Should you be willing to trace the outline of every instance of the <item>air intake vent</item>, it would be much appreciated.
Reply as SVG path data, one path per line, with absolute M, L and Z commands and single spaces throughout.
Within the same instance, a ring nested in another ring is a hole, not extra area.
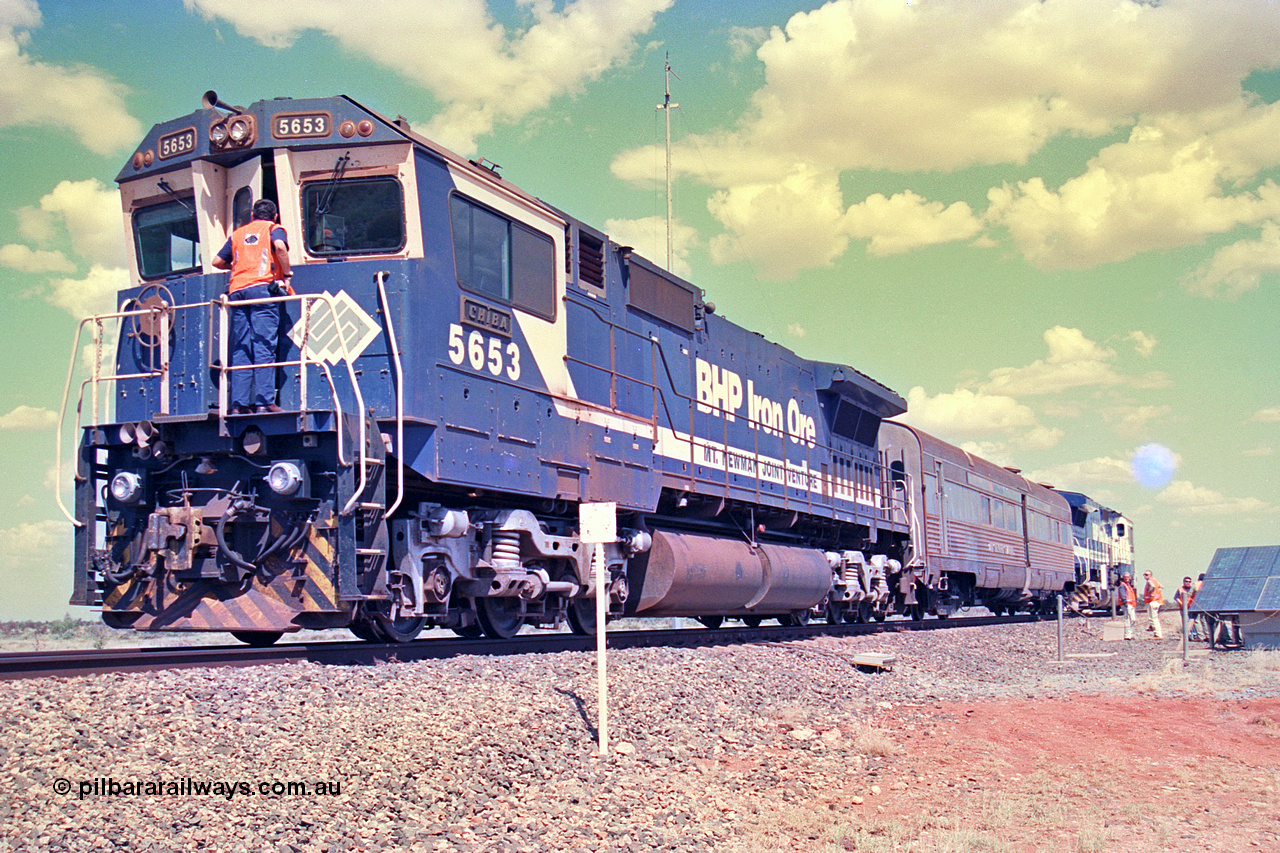
M 579 279 L 582 284 L 604 291 L 604 244 L 602 240 L 579 229 L 578 236 L 578 257 Z

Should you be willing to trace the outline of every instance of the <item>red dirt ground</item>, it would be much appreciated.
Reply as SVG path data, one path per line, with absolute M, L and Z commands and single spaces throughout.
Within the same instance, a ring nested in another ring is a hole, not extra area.
M 1134 697 L 1082 696 L 1067 700 L 1029 700 L 935 704 L 895 708 L 887 729 L 906 748 L 891 763 L 880 793 L 862 804 L 887 822 L 914 821 L 917 831 L 905 833 L 903 850 L 1115 851 L 1280 851 L 1280 699 L 1228 701 Z

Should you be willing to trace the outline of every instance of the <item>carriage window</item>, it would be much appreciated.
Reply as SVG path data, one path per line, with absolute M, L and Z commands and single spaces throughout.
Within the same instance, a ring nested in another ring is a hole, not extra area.
M 303 187 L 304 225 L 307 249 L 312 255 L 344 255 L 395 252 L 404 247 L 406 236 L 402 187 L 395 177 L 312 182 Z
M 554 317 L 555 269 L 554 241 L 546 235 L 535 231 L 455 194 L 450 203 L 456 273 L 460 286 L 473 292 L 510 303 L 546 318 Z
M 153 278 L 194 270 L 200 267 L 200 246 L 194 205 L 191 199 L 175 200 L 170 201 L 137 210 L 133 215 L 133 228 L 140 275 L 144 278 Z

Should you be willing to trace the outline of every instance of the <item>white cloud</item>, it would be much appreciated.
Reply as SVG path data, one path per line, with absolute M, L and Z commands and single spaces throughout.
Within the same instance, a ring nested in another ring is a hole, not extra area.
M 735 57 L 739 59 L 745 58 L 755 53 L 769 36 L 769 29 L 762 27 L 747 28 L 738 26 L 730 28 L 729 37 L 729 43 Z
M 61 278 L 51 281 L 52 291 L 48 298 L 51 303 L 65 310 L 78 319 L 115 310 L 118 291 L 130 285 L 128 270 L 121 268 L 107 268 L 95 264 L 90 269 L 86 277 L 82 279 Z
M 653 216 L 639 219 L 608 219 L 605 223 L 605 230 L 616 243 L 633 247 L 639 254 L 661 266 L 666 265 L 666 217 Z M 673 260 L 671 272 L 688 279 L 692 274 L 692 269 L 688 261 L 689 252 L 698 242 L 698 230 L 675 220 L 673 224 L 672 236 Z
M 1086 386 L 1110 386 L 1120 384 L 1123 380 L 1108 363 L 1115 357 L 1115 352 L 1099 345 L 1085 337 L 1079 329 L 1057 326 L 1046 331 L 1043 336 L 1049 350 L 1047 358 L 1019 368 L 999 368 L 991 372 L 989 381 L 981 386 L 982 393 L 1013 396 L 1056 394 L 1071 388 Z
M 1274 508 L 1269 504 L 1256 498 L 1234 498 L 1212 489 L 1197 486 L 1186 480 L 1176 480 L 1157 495 L 1157 500 L 1172 507 L 1178 512 L 1184 514 L 1215 515 L 1231 515 L 1240 516 L 1273 512 Z
M 289 47 L 304 31 L 317 30 L 331 37 L 346 49 L 388 67 L 431 92 L 444 107 L 427 128 L 428 135 L 464 153 L 474 153 L 476 140 L 500 124 L 513 124 L 548 105 L 553 98 L 579 92 L 586 83 L 626 61 L 635 50 L 637 38 L 652 28 L 655 16 L 669 7 L 673 0 L 635 0 L 627 3 L 593 0 L 554 4 L 548 0 L 518 0 L 516 6 L 523 25 L 508 27 L 494 20 L 484 0 L 423 0 L 405 4 L 376 3 L 372 8 L 368 0 L 313 0 L 305 5 L 264 4 L 255 0 L 184 0 L 184 5 L 208 19 L 229 20 L 241 34 L 275 48 Z
M 1261 409 L 1249 418 L 1248 420 L 1252 422 L 1265 423 L 1280 423 L 1280 406 L 1273 406 Z
M 803 326 L 797 323 L 792 323 L 787 326 L 787 333 L 792 337 L 800 339 L 806 337 L 807 331 Z
M 848 238 L 843 232 L 843 202 L 835 173 L 824 174 L 801 166 L 779 182 L 740 185 L 717 191 L 708 202 L 708 209 L 726 228 L 729 233 L 717 235 L 710 241 L 711 255 L 716 263 L 724 264 L 740 260 L 747 260 L 761 277 L 774 280 L 789 280 L 803 269 L 828 267 L 846 250 Z
M 1009 396 L 978 393 L 965 389 L 930 397 L 922 387 L 915 386 L 907 394 L 908 412 L 902 418 L 905 422 L 952 442 L 1000 437 L 1000 442 L 975 443 L 974 447 L 981 445 L 980 455 L 990 458 L 1005 453 L 1007 443 L 1017 447 L 1043 449 L 1056 446 L 1063 436 L 1062 430 L 1041 425 L 1032 409 Z
M 1102 416 L 1109 423 L 1114 424 L 1117 434 L 1129 438 L 1141 438 L 1152 421 L 1165 417 L 1174 411 L 1169 405 L 1119 405 L 1103 409 Z
M 56 619 L 73 609 L 66 603 L 71 591 L 69 582 L 72 553 L 72 527 L 67 521 L 49 521 L 22 524 L 0 529 L 0 585 L 11 592 L 0 604 L 0 620 L 27 620 Z
M 869 239 L 868 253 L 877 257 L 896 254 L 935 244 L 973 239 L 983 230 L 983 224 L 966 202 L 957 202 L 948 206 L 939 201 L 929 202 L 909 190 L 887 198 L 881 194 L 873 194 L 862 202 L 849 208 L 845 216 L 845 227 L 850 235 L 859 239 Z
M 1189 291 L 1208 297 L 1218 296 L 1232 298 L 1258 288 L 1264 277 L 1280 273 L 1280 223 L 1273 222 L 1265 223 L 1258 240 L 1242 240 L 1217 250 L 1211 258 L 1187 276 L 1183 283 Z
M 25 126 L 60 126 L 75 134 L 83 145 L 98 154 L 109 154 L 134 145 L 142 134 L 141 124 L 128 113 L 123 101 L 124 88 L 91 68 L 58 66 L 34 60 L 26 52 L 30 31 L 42 25 L 41 14 L 35 0 L 0 0 L 0 127 Z
M 1135 330 L 1125 338 L 1132 343 L 1136 352 L 1143 357 L 1149 357 L 1153 354 L 1158 342 L 1156 338 L 1139 330 Z
M 82 181 L 60 181 L 55 188 L 40 199 L 38 210 L 27 208 L 22 211 L 24 234 L 40 236 L 35 241 L 46 244 L 58 239 L 59 229 L 64 229 L 74 253 L 84 260 L 104 266 L 128 266 L 123 220 L 118 193 L 94 178 Z
M 1202 128 L 1179 117 L 1155 120 L 1134 128 L 1128 141 L 1104 148 L 1089 164 L 1085 173 L 1069 180 L 1054 191 L 1039 177 L 989 190 L 987 220 L 1004 225 L 1027 260 L 1040 269 L 1079 269 L 1122 260 L 1142 252 L 1198 244 L 1208 235 L 1227 232 L 1241 225 L 1258 224 L 1280 214 L 1280 188 L 1268 180 L 1254 192 L 1225 193 L 1224 186 L 1245 176 L 1249 155 L 1231 151 L 1216 138 L 1227 129 L 1220 127 Z M 1263 114 L 1273 133 L 1280 133 L 1280 110 L 1267 107 L 1251 111 Z M 1205 124 L 1259 119 L 1232 111 L 1228 118 L 1217 113 L 1203 120 Z M 1280 163 L 1280 149 L 1263 159 Z
M 34 250 L 27 246 L 19 244 L 8 244 L 0 247 L 0 265 L 25 273 L 71 272 L 75 271 L 75 265 L 60 251 Z
M 56 426 L 58 417 L 57 413 L 51 410 L 20 405 L 8 413 L 0 416 L 0 430 L 27 431 L 41 431 L 51 429 Z
M 1120 459 L 1113 457 L 1097 457 L 1086 461 L 1070 463 L 1040 469 L 1026 474 L 1027 478 L 1040 482 L 1050 482 L 1061 488 L 1072 489 L 1084 489 L 1101 484 L 1129 484 L 1133 482 L 1132 464 L 1130 459 Z
M 762 274 L 784 279 L 807 267 L 824 267 L 846 250 L 841 235 L 870 240 L 871 254 L 891 254 L 951 240 L 993 244 L 993 234 L 1007 232 L 1027 260 L 1042 268 L 1085 268 L 1156 249 L 1192 245 L 1240 226 L 1257 226 L 1280 214 L 1280 189 L 1256 177 L 1280 163 L 1280 105 L 1267 105 L 1243 92 L 1241 83 L 1255 70 L 1280 66 L 1280 5 L 1253 0 L 1232 4 L 1139 2 L 1135 0 L 1007 0 L 904 3 L 899 0 L 834 0 L 771 29 L 756 53 L 766 81 L 735 126 L 689 137 L 675 146 L 674 168 L 715 188 L 711 209 L 728 233 L 715 241 L 718 263 L 749 256 Z M 875 195 L 848 207 L 846 220 L 827 214 L 805 218 L 802 228 L 782 229 L 768 211 L 792 212 L 798 205 L 776 201 L 799 174 L 811 176 L 816 205 L 825 211 L 847 204 L 835 186 L 845 174 L 860 170 L 905 173 L 953 171 L 986 164 L 1024 164 L 1054 138 L 1099 138 L 1129 129 L 1129 140 L 1103 148 L 1082 174 L 1053 187 L 1040 177 L 990 190 L 987 211 L 972 210 L 965 201 L 925 200 L 910 189 Z M 653 181 L 653 149 L 626 151 L 612 163 L 615 176 L 640 183 Z M 739 51 L 759 33 L 734 33 L 733 44 Z

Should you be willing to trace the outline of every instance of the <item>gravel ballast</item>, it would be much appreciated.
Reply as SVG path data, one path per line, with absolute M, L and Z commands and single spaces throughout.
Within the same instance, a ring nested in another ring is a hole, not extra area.
M 813 640 L 751 646 L 611 651 L 609 658 L 611 755 L 597 756 L 595 658 L 591 653 L 483 657 L 347 668 L 300 664 L 9 682 L 0 703 L 7 732 L 0 749 L 0 777 L 9 796 L 0 801 L 0 851 L 340 851 L 543 851 L 752 849 L 756 831 L 778 810 L 818 808 L 836 792 L 847 802 L 896 783 L 894 756 L 903 740 L 879 722 L 893 709 L 950 702 L 1102 694 L 1245 698 L 1280 695 L 1276 653 L 1213 652 L 1199 644 L 1185 665 L 1177 639 L 1102 642 L 1101 621 L 1068 621 L 1065 663 L 1057 662 L 1057 628 L 1051 623 Z M 892 672 L 863 671 L 851 662 L 863 650 L 897 655 Z

